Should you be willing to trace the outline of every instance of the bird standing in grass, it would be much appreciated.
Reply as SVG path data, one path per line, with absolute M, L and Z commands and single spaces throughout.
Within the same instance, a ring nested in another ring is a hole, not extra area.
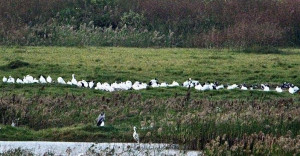
M 75 74 L 72 74 L 72 77 L 71 84 L 76 85 L 77 85 L 77 80 L 75 78 Z
M 61 84 L 66 84 L 66 83 L 62 77 L 58 77 L 57 80 L 58 83 Z
M 9 76 L 9 79 L 8 77 L 7 83 L 15 83 L 15 79 L 13 77 Z
M 277 90 L 275 91 L 279 93 L 283 92 L 282 87 L 277 86 L 275 90 Z
M 101 114 L 100 113 L 97 119 L 97 126 L 103 127 L 104 126 L 105 114 L 103 111 Z
M 16 126 L 15 122 L 13 120 L 11 126 L 14 127 Z
M 41 75 L 39 79 L 39 82 L 42 83 L 47 83 L 46 79 Z
M 17 78 L 16 83 L 21 84 L 23 84 L 23 81 L 19 78 Z
M 293 94 L 298 92 L 299 90 L 300 89 L 296 86 L 292 84 L 290 84 L 289 88 L 288 92 L 289 90 L 289 93 Z
M 3 80 L 4 83 L 6 83 L 8 79 L 4 76 L 2 80 Z
M 48 83 L 52 83 L 52 79 L 49 75 L 46 80 L 47 80 Z
M 138 144 L 139 142 L 139 136 L 137 132 L 136 131 L 136 127 L 134 125 L 133 129 L 134 129 L 133 137 L 135 141 L 137 141 Z
M 270 86 L 267 84 L 261 84 L 261 89 L 264 91 L 270 91 Z
M 89 88 L 93 88 L 94 84 L 94 81 L 90 81 L 88 84 Z
M 245 83 L 241 85 L 240 84 L 240 89 L 243 90 L 248 90 L 248 89 Z

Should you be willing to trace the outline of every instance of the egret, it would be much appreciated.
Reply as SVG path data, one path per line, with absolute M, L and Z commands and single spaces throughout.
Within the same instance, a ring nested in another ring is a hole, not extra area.
M 137 132 L 136 131 L 136 127 L 134 125 L 133 129 L 134 129 L 133 137 L 136 142 L 139 143 L 139 136 Z

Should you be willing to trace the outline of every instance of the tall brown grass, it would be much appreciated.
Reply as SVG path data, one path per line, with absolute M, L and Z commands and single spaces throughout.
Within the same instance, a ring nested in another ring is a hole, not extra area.
M 196 149 L 201 150 L 205 149 L 209 153 L 213 152 L 223 153 L 224 151 L 251 153 L 265 154 L 275 152 L 292 153 L 299 152 L 297 149 L 299 140 L 300 116 L 299 100 L 290 98 L 273 100 L 228 100 L 214 101 L 206 99 L 190 99 L 188 102 L 185 97 L 162 99 L 153 98 L 145 100 L 138 94 L 121 95 L 117 93 L 109 97 L 105 96 L 99 97 L 89 98 L 84 95 L 76 96 L 69 94 L 57 97 L 37 95 L 31 98 L 25 98 L 21 95 L 4 95 L 0 97 L 0 118 L 3 124 L 10 124 L 12 120 L 19 119 L 18 126 L 27 126 L 37 130 L 42 129 L 72 126 L 86 124 L 90 125 L 95 123 L 95 119 L 102 110 L 106 113 L 106 121 L 107 125 L 120 129 L 117 135 L 124 136 L 118 141 L 130 141 L 132 135 L 126 131 L 132 128 L 131 125 L 135 125 L 139 128 L 140 137 L 143 142 L 163 142 L 183 144 L 185 149 Z M 282 139 L 291 140 L 296 142 L 290 142 L 290 147 L 286 149 L 281 147 L 274 151 L 272 149 L 283 144 Z M 256 135 L 261 135 L 266 138 L 271 139 L 257 139 Z M 71 138 L 71 140 L 86 141 L 81 138 Z M 270 145 L 268 144 L 270 140 L 275 140 L 274 144 Z M 220 141 L 220 137 L 225 138 Z

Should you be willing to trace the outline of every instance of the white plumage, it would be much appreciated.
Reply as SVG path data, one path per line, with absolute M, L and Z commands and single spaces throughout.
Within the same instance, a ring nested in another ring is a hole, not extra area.
M 241 88 L 241 90 L 248 90 L 248 88 L 246 86 L 242 85 Z
M 4 84 L 5 83 L 6 83 L 8 79 L 4 76 L 2 80 Z
M 39 80 L 41 84 L 42 83 L 47 83 L 45 78 L 41 75 Z
M 164 82 L 160 84 L 160 87 L 168 87 L 168 84 L 165 82 Z
M 57 80 L 58 83 L 61 84 L 66 84 L 66 83 L 62 77 L 58 77 Z
M 224 85 L 220 85 L 216 87 L 216 90 L 224 89 Z
M 261 83 L 261 87 L 263 91 L 270 91 L 270 87 L 268 85 L 262 84 Z
M 26 75 L 23 80 L 24 83 L 34 83 L 33 80 L 34 82 L 34 78 L 30 75 Z
M 136 128 L 135 125 L 133 129 L 134 129 L 133 137 L 136 142 L 139 143 L 139 136 L 137 132 L 136 133 Z
M 168 85 L 170 87 L 175 87 L 179 86 L 179 83 L 175 81 L 173 81 L 172 84 Z
M 13 120 L 11 126 L 14 127 L 16 126 L 15 122 Z
M 238 88 L 238 85 L 234 84 L 232 85 L 228 85 L 227 89 L 230 90 Z
M 72 77 L 71 84 L 76 85 L 77 85 L 77 80 L 75 78 L 75 74 L 72 74 Z
M 13 77 L 9 76 L 9 79 L 8 77 L 7 83 L 15 83 L 15 79 Z
M 277 86 L 275 90 L 277 90 L 275 91 L 279 93 L 283 92 L 282 88 L 278 86 Z
M 46 80 L 47 80 L 48 83 L 52 83 L 52 79 L 49 75 Z
M 94 84 L 93 80 L 92 82 L 91 80 L 88 85 L 90 87 L 88 88 L 93 88 Z
M 21 79 L 17 78 L 16 83 L 21 84 L 23 84 L 23 81 Z
M 201 90 L 204 91 L 208 90 L 212 90 L 212 86 L 209 84 L 205 83 L 202 87 Z
M 62 84 L 74 85 L 75 81 L 78 87 L 93 88 L 97 90 L 108 91 L 108 92 L 128 90 L 132 89 L 137 90 L 147 89 L 148 84 L 137 81 L 133 83 L 128 80 L 125 82 L 115 82 L 111 84 L 107 83 L 108 82 L 103 83 L 91 81 L 84 81 L 86 80 L 78 81 L 75 78 L 75 74 L 72 74 L 72 80 L 66 83 L 62 77 L 57 77 L 57 83 Z M 7 78 L 3 75 L 2 83 L 15 83 L 22 84 L 43 83 L 41 84 L 48 83 L 53 83 L 52 79 L 49 75 L 45 80 L 45 77 L 41 75 L 38 79 L 30 75 L 27 75 L 23 77 L 23 79 L 18 78 L 15 80 L 11 75 Z M 219 82 L 212 83 L 208 82 L 201 85 L 199 81 L 193 80 L 190 78 L 183 83 L 183 87 L 193 87 L 197 90 L 203 91 L 210 90 L 219 90 L 224 88 L 224 85 L 219 85 Z M 299 88 L 292 84 L 284 82 L 282 86 L 277 86 L 273 91 L 280 93 L 284 91 L 283 89 L 288 89 L 289 93 L 294 94 L 299 92 Z M 179 86 L 178 82 L 174 81 L 170 84 L 163 82 L 159 84 L 157 79 L 153 79 L 149 81 L 149 86 L 154 88 L 157 87 L 172 87 Z M 242 90 L 252 90 L 258 87 L 256 86 L 250 85 L 248 89 L 245 83 L 241 85 L 232 84 L 234 85 L 228 85 L 227 88 L 229 90 L 239 88 Z M 267 84 L 261 84 L 262 91 L 271 91 L 270 86 Z
M 291 85 L 289 87 L 289 93 L 293 94 L 298 92 L 299 90 L 299 88 L 297 86 Z
M 70 81 L 67 82 L 68 85 L 72 85 L 72 82 Z
M 89 87 L 88 83 L 84 80 L 81 81 L 84 87 L 87 88 Z

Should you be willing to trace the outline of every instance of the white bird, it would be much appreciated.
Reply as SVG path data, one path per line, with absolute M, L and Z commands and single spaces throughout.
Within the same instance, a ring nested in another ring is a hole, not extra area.
M 224 85 L 220 85 L 216 87 L 216 90 L 224 89 Z
M 77 85 L 77 80 L 75 78 L 75 74 L 72 74 L 72 78 L 71 82 L 73 85 Z
M 7 83 L 15 83 L 15 79 L 13 77 L 9 76 L 9 79 L 8 77 Z
M 248 89 L 245 84 L 242 84 L 241 86 L 241 90 L 248 90 Z
M 136 90 L 140 90 L 140 84 L 141 86 L 140 82 L 136 81 L 132 86 L 133 89 Z
M 72 85 L 72 82 L 70 81 L 67 82 L 68 85 Z
M 33 80 L 34 82 L 34 78 L 30 75 L 26 75 L 23 80 L 24 83 L 34 83 Z
M 188 80 L 183 83 L 183 86 L 188 88 L 189 87 L 194 87 L 194 84 L 191 82 L 193 81 L 190 77 Z
M 294 86 L 294 89 L 296 92 L 300 90 L 299 89 L 297 86 Z
M 121 86 L 121 90 L 127 90 L 131 89 L 131 86 L 126 83 L 127 82 L 123 82 L 119 85 Z
M 81 87 L 84 87 L 83 83 L 81 82 L 83 81 L 79 81 L 78 80 L 77 85 L 79 88 Z
M 115 91 L 116 90 L 112 87 L 106 82 L 105 82 L 102 84 L 98 82 L 97 85 L 96 89 L 97 88 L 99 90 L 111 92 Z
M 102 86 L 100 82 L 99 81 L 96 85 L 95 89 L 98 90 L 100 90 L 101 86 Z
M 155 88 L 160 87 L 160 84 L 154 83 L 152 83 L 151 87 Z
M 89 85 L 89 88 L 93 88 L 94 84 L 93 80 L 92 82 L 91 80 L 88 85 Z
M 139 90 L 146 89 L 147 88 L 147 84 L 145 83 L 141 83 L 137 81 L 133 84 L 132 88 L 135 90 Z
M 110 85 L 113 89 L 114 87 L 114 90 L 118 91 L 121 90 L 121 85 L 116 82 L 115 82 Z
M 42 83 L 47 83 L 45 78 L 41 75 L 39 80 L 41 84 Z
M 169 85 L 165 82 L 164 82 L 160 84 L 160 87 L 167 87 Z
M 194 87 L 195 86 L 199 84 L 199 81 L 195 80 L 190 80 Z
M 58 77 L 57 80 L 58 83 L 61 84 L 66 84 L 66 83 L 62 77 Z
M 21 79 L 17 78 L 16 83 L 21 84 L 23 84 L 23 81 Z
M 270 91 L 270 88 L 268 84 L 264 85 L 266 84 L 261 84 L 261 87 L 263 91 Z
M 213 90 L 215 88 L 215 84 L 214 83 L 210 83 L 208 87 L 209 87 L 209 90 Z
M 275 90 L 277 90 L 275 91 L 279 93 L 283 92 L 282 88 L 278 86 L 277 86 Z
M 49 75 L 46 80 L 47 80 L 48 83 L 52 83 L 52 79 Z
M 88 83 L 84 80 L 80 81 L 82 82 L 84 87 L 86 88 L 89 87 Z
M 296 93 L 294 89 L 295 88 L 290 87 L 289 89 L 289 93 L 293 94 Z
M 293 94 L 299 91 L 299 88 L 298 87 L 293 85 L 292 83 L 289 87 L 289 93 Z
M 132 82 L 128 80 L 125 82 L 125 83 L 129 90 L 130 89 L 132 88 Z
M 200 84 L 194 87 L 196 88 L 194 89 L 198 90 L 202 90 L 202 85 Z
M 13 120 L 11 126 L 14 127 L 16 126 L 14 122 Z
M 202 86 L 201 90 L 204 91 L 208 90 L 212 90 L 212 86 L 210 84 L 206 83 Z
M 139 136 L 137 132 L 136 131 L 136 127 L 134 125 L 133 129 L 134 129 L 133 137 L 135 141 L 137 141 L 138 144 L 139 142 Z
M 4 76 L 2 80 L 3 80 L 3 83 L 6 83 L 8 79 Z
M 38 81 L 35 77 L 33 80 L 33 83 L 39 83 L 39 79 Z
M 168 85 L 170 87 L 175 87 L 179 86 L 179 83 L 175 81 L 173 81 L 172 84 Z
M 158 82 L 157 78 L 150 80 L 149 85 L 150 86 L 152 86 L 154 84 L 158 84 Z
M 230 90 L 238 88 L 238 85 L 234 84 L 232 85 L 228 85 L 227 89 Z

